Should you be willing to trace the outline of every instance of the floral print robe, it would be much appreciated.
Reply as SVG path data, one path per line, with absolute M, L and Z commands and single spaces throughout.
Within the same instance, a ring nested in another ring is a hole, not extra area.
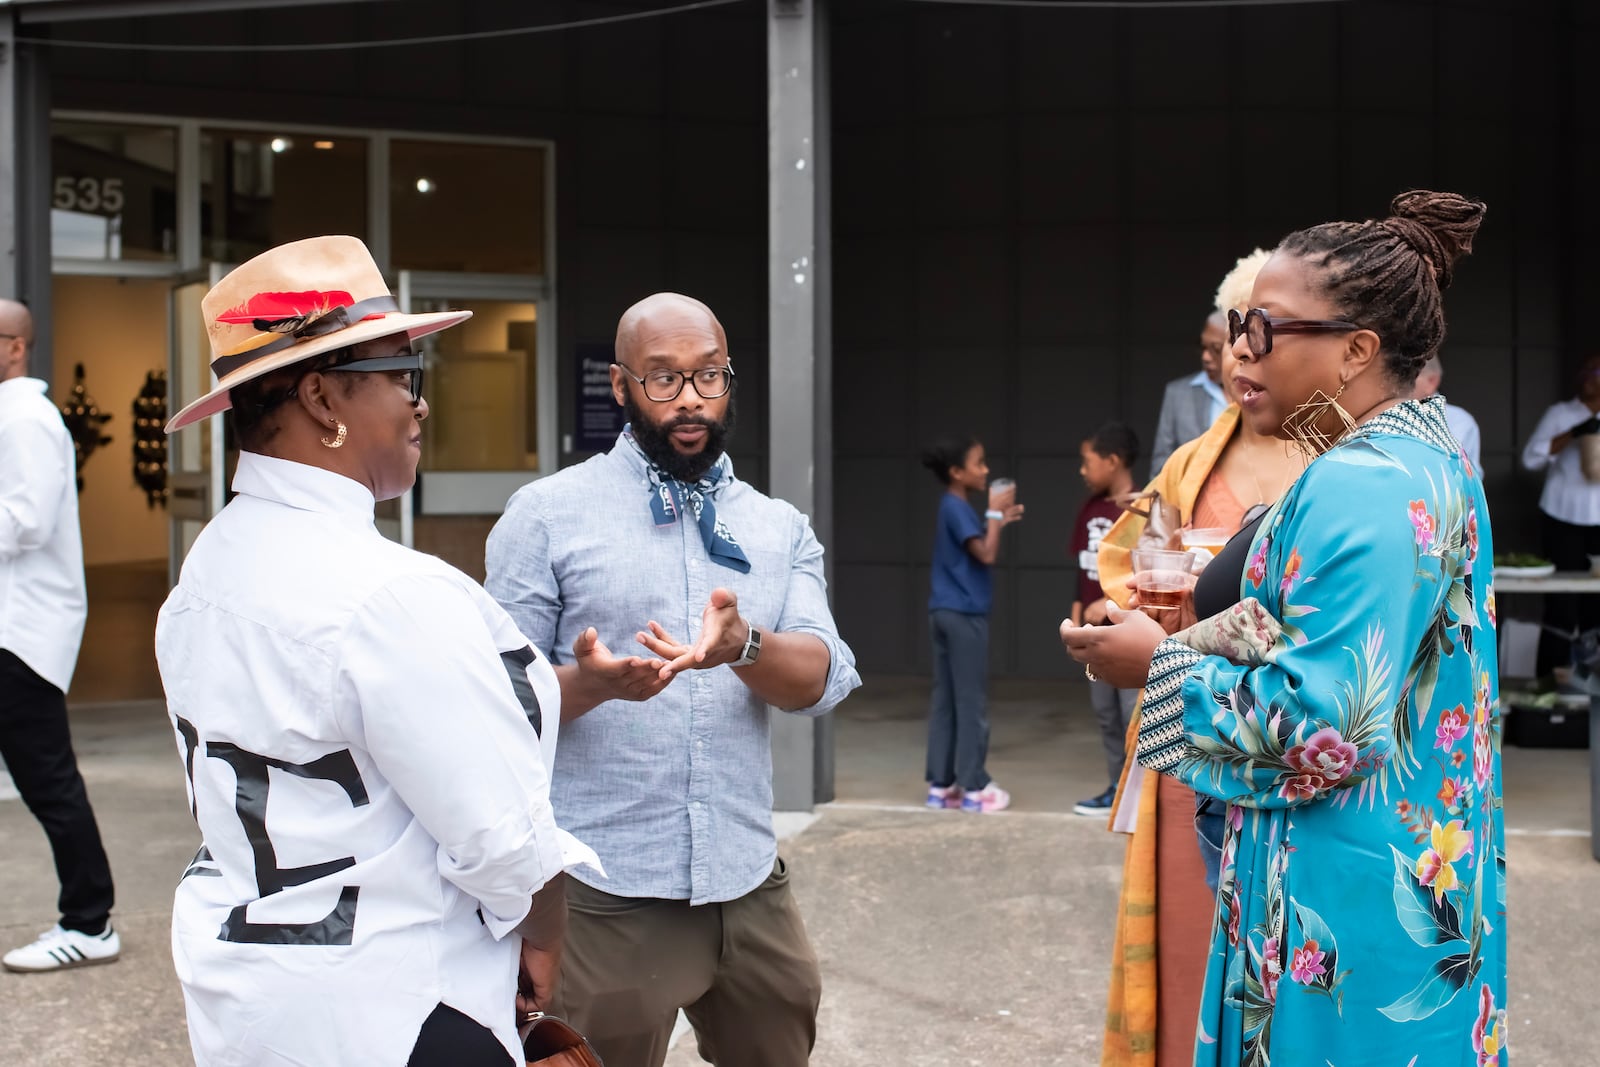
M 1207 656 L 1172 639 L 1161 644 L 1150 670 L 1139 740 L 1140 762 L 1231 803 L 1210 959 L 1197 1030 L 1196 1064 L 1202 1067 L 1485 1067 L 1507 1063 L 1505 866 L 1491 538 L 1483 487 L 1445 427 L 1442 399 L 1405 403 L 1379 415 L 1314 462 L 1259 528 L 1241 590 L 1278 622 L 1264 651 L 1248 657 Z

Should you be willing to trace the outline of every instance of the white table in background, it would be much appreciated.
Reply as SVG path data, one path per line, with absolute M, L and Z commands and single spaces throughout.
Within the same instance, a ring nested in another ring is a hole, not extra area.
M 1558 571 L 1550 575 L 1541 577 L 1509 576 L 1496 576 L 1492 586 L 1496 593 L 1573 594 L 1600 594 L 1600 577 L 1585 571 Z M 1591 799 L 1591 853 L 1600 862 L 1600 718 L 1591 706 L 1590 723 Z

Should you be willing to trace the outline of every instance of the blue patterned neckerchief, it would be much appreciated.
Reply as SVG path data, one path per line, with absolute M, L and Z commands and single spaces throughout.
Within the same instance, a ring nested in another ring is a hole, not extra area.
M 718 519 L 713 497 L 721 487 L 723 467 L 721 463 L 713 465 L 697 482 L 687 483 L 671 476 L 649 459 L 632 434 L 631 427 L 624 427 L 624 438 L 645 462 L 651 484 L 650 504 L 656 527 L 677 523 L 680 514 L 686 511 L 696 520 L 707 552 L 714 563 L 748 574 L 752 566 L 731 531 Z

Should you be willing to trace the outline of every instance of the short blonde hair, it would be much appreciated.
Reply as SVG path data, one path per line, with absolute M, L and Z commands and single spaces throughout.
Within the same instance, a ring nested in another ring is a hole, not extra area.
M 1271 251 L 1256 248 L 1253 252 L 1239 260 L 1222 281 L 1215 294 L 1216 310 L 1224 314 L 1229 310 L 1248 310 L 1250 297 L 1255 279 L 1259 271 L 1272 255 Z

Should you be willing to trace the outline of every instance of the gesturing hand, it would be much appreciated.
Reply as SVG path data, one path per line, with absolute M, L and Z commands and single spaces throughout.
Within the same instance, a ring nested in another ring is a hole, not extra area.
M 741 657 L 750 627 L 738 614 L 736 595 L 729 590 L 719 587 L 712 591 L 702 614 L 701 639 L 692 647 L 679 642 L 654 620 L 648 622 L 649 632 L 641 632 L 636 636 L 639 643 L 656 655 L 668 660 L 660 669 L 660 676 L 665 679 L 682 670 L 705 669 L 733 662 Z
M 1107 602 L 1107 612 L 1113 626 L 1079 626 L 1066 619 L 1060 624 L 1060 635 L 1064 647 L 1074 660 L 1084 664 L 1095 677 L 1121 689 L 1136 689 L 1145 684 L 1155 649 L 1167 635 L 1161 624 L 1136 610 L 1123 610 L 1113 603 Z
M 638 657 L 616 657 L 598 638 L 597 630 L 590 626 L 572 644 L 575 661 L 584 680 L 608 694 L 607 698 L 634 701 L 646 700 L 658 694 L 671 681 L 671 675 L 661 673 L 665 665 L 662 659 Z

